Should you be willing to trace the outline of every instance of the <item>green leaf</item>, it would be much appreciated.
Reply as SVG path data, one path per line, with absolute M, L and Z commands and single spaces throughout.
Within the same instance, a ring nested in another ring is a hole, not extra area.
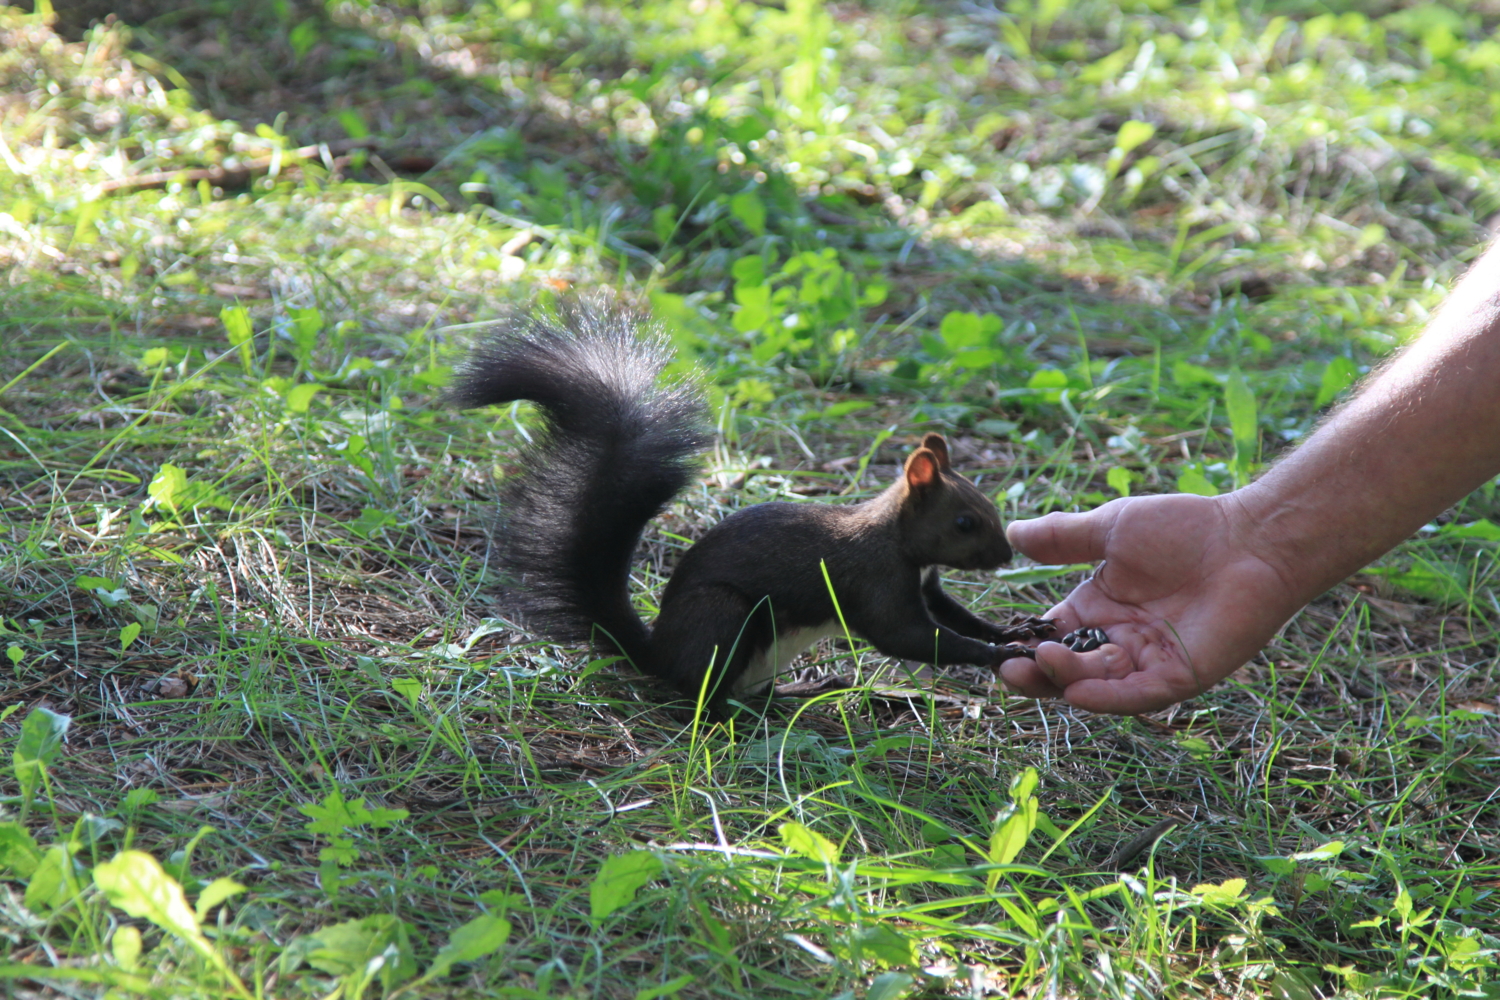
M 1308 851 L 1296 853 L 1290 856 L 1294 861 L 1316 861 L 1331 860 L 1340 856 L 1345 848 L 1345 843 L 1341 841 L 1331 841 L 1326 844 Z
M 1069 380 L 1067 374 L 1059 369 L 1051 368 L 1040 368 L 1032 374 L 1027 383 L 1027 389 L 1040 390 L 1038 394 L 1044 402 L 1053 403 L 1060 402 L 1063 390 L 1069 386 Z
M 394 809 L 379 807 L 367 810 L 368 824 L 376 828 L 388 828 L 409 817 L 409 811 L 401 808 Z M 364 800 L 358 800 L 356 805 L 362 805 Z
M 900 972 L 887 972 L 875 977 L 865 995 L 865 1000 L 900 1000 L 914 984 L 915 980 L 911 975 Z
M 132 622 L 122 628 L 119 635 L 121 644 L 122 651 L 128 649 L 142 631 L 142 626 L 137 622 Z
M 454 931 L 448 943 L 436 955 L 431 966 L 424 975 L 424 979 L 435 978 L 447 974 L 453 965 L 460 962 L 471 962 L 498 951 L 505 943 L 511 931 L 511 924 L 503 918 L 489 914 L 481 914 Z
M 690 974 L 682 974 L 665 983 L 639 990 L 635 995 L 635 1000 L 659 1000 L 659 998 L 673 996 L 689 985 L 696 981 L 696 977 Z
M 1173 382 L 1179 387 L 1187 387 L 1195 385 L 1207 385 L 1217 387 L 1225 381 L 1223 377 L 1204 367 L 1185 361 L 1179 361 L 1174 364 L 1173 371 Z
M 733 316 L 732 323 L 736 330 L 746 333 L 760 329 L 770 323 L 773 314 L 772 305 L 772 289 L 767 285 L 756 285 L 752 286 L 736 284 L 734 291 L 734 296 L 738 307 Z
M 1012 800 L 1018 803 L 1022 803 L 1034 797 L 1035 791 L 1039 784 L 1039 777 L 1035 768 L 1028 767 L 1020 771 L 1012 780 L 1009 791 Z
M 950 353 L 962 350 L 988 346 L 979 315 L 971 312 L 951 311 L 944 316 L 939 327 L 939 333 L 945 345 Z
M 320 310 L 314 307 L 305 308 L 293 307 L 287 310 L 293 322 L 290 332 L 299 360 L 305 360 L 316 347 L 318 336 L 324 326 L 324 321 Z
M 311 401 L 315 394 L 323 388 L 319 383 L 301 383 L 288 390 L 284 397 L 288 411 L 295 413 L 305 413 L 309 410 Z
M 227 877 L 219 877 L 209 884 L 199 893 L 195 909 L 195 915 L 200 922 L 205 920 L 210 910 L 233 896 L 246 891 L 246 887 Z
M 1372 575 L 1384 576 L 1398 586 L 1420 597 L 1442 604 L 1460 603 L 1467 599 L 1469 588 L 1469 573 L 1463 565 L 1445 561 L 1420 559 L 1408 571 L 1389 567 L 1375 567 L 1365 570 Z
M 1283 876 L 1293 874 L 1296 869 L 1296 862 L 1290 858 L 1281 856 L 1261 856 L 1256 859 L 1265 869 L 1273 874 Z
M 347 522 L 347 526 L 351 532 L 362 538 L 368 539 L 388 527 L 397 526 L 401 523 L 399 519 L 387 512 L 376 508 L 363 507 L 360 516 L 351 522 Z
M 13 821 L 0 822 L 0 872 L 8 870 L 22 880 L 29 879 L 42 860 L 42 852 L 33 837 L 20 823 Z
M 417 678 L 405 677 L 391 678 L 390 685 L 393 690 L 407 700 L 410 706 L 415 709 L 420 699 L 423 689 L 423 682 Z
M 1242 483 L 1248 480 L 1252 465 L 1258 456 L 1259 437 L 1257 407 L 1254 396 L 1241 372 L 1235 369 L 1225 384 L 1225 402 L 1235 449 L 1235 465 L 1238 479 Z
M 339 445 L 335 445 L 334 449 L 343 452 L 347 461 L 366 475 L 373 477 L 374 473 L 374 467 L 371 461 L 365 454 L 368 448 L 368 442 L 364 436 L 357 434 L 351 434 L 345 442 Z
M 1136 120 L 1129 120 L 1122 124 L 1117 133 L 1115 144 L 1115 149 L 1119 150 L 1122 156 L 1127 155 L 1154 136 L 1156 130 L 1155 126 L 1147 122 Z
M 316 20 L 309 18 L 300 22 L 288 32 L 288 42 L 294 53 L 299 62 L 321 39 L 321 34 Z
M 1202 738 L 1185 736 L 1178 739 L 1178 745 L 1188 752 L 1195 761 L 1202 761 L 1211 759 L 1214 755 L 1214 748 L 1208 741 Z
M 678 228 L 678 211 L 672 204 L 658 206 L 652 213 L 652 232 L 658 242 L 664 247 L 670 243 Z
M 111 951 L 116 965 L 128 973 L 136 969 L 142 949 L 142 939 L 139 930 L 134 926 L 122 924 L 117 926 L 111 938 Z
M 1199 469 L 1187 467 L 1180 472 L 1177 482 L 1178 492 L 1208 497 L 1218 496 L 1220 491 Z
M 253 328 L 247 308 L 240 306 L 234 306 L 221 309 L 220 317 L 225 327 L 229 343 L 238 349 L 244 371 L 249 375 L 253 366 Z
M 993 576 L 1011 586 L 1023 586 L 1071 574 L 1092 571 L 1093 564 L 1080 563 L 1061 565 L 1041 565 L 1000 570 L 994 571 Z
M 145 919 L 178 938 L 206 957 L 222 962 L 200 930 L 199 924 L 179 884 L 167 875 L 158 862 L 149 854 L 134 850 L 121 852 L 114 859 L 94 867 L 93 880 L 112 905 L 132 916 Z
M 845 400 L 822 408 L 815 412 L 816 419 L 829 420 L 841 418 L 851 413 L 872 407 L 874 403 L 864 400 Z
M 177 498 L 187 493 L 187 480 L 185 471 L 170 463 L 164 463 L 153 477 L 148 486 L 148 496 L 158 505 L 174 511 L 177 509 Z
M 997 818 L 997 826 L 990 839 L 988 860 L 993 864 L 1010 864 L 1021 852 L 1035 827 L 1038 804 L 1032 797 L 1025 803 L 1016 803 L 1003 809 Z
M 624 854 L 610 856 L 604 861 L 590 888 L 591 916 L 597 920 L 609 915 L 634 900 L 638 890 L 662 874 L 665 866 L 656 855 L 647 851 L 634 851 Z
M 72 719 L 43 707 L 37 707 L 30 712 L 22 724 L 20 736 L 13 754 L 14 763 L 19 767 L 23 764 L 49 764 L 57 755 Z
M 121 811 L 132 812 L 151 805 L 159 800 L 159 795 L 154 789 L 146 788 L 135 788 L 126 793 L 121 802 Z
M 209 506 L 227 510 L 231 506 L 227 498 L 210 484 L 199 482 L 189 482 L 184 470 L 170 463 L 164 463 L 148 485 L 148 494 L 154 503 L 174 513 Z
M 355 139 L 362 138 L 369 135 L 369 129 L 363 117 L 356 109 L 347 108 L 339 111 L 335 117 L 348 136 Z
M 756 254 L 742 257 L 734 261 L 731 267 L 731 273 L 737 289 L 741 287 L 750 288 L 761 286 L 765 282 L 767 262 L 763 255 Z
M 1009 438 L 1020 426 L 1017 422 L 995 418 L 979 420 L 975 425 L 975 429 L 983 433 L 999 439 Z
M 887 925 L 879 924 L 871 927 L 860 928 L 852 934 L 853 941 L 866 958 L 872 958 L 888 966 L 917 966 L 920 962 L 920 952 L 914 941 Z
M 335 790 L 327 795 L 321 804 L 308 804 L 297 807 L 299 811 L 311 820 L 304 825 L 309 833 L 337 836 L 348 830 L 368 825 L 383 829 L 409 817 L 409 811 L 402 809 L 367 808 L 363 798 L 348 803 L 339 791 Z
M 62 845 L 54 845 L 44 852 L 30 877 L 23 899 L 26 908 L 36 913 L 46 913 L 59 909 L 75 898 L 78 888 L 75 864 L 70 852 Z
M 306 804 L 298 807 L 298 811 L 311 819 L 304 826 L 307 831 L 314 834 L 337 835 L 344 833 L 348 828 L 360 826 L 364 822 L 351 808 L 339 791 L 335 790 L 327 795 L 321 804 Z M 355 808 L 362 810 L 362 799 L 355 804 Z
M 129 599 L 128 590 L 118 586 L 112 579 L 87 576 L 80 576 L 75 580 L 75 585 L 84 591 L 94 596 L 107 607 L 113 608 Z
M 766 210 L 757 193 L 752 190 L 736 194 L 730 200 L 730 211 L 733 217 L 740 221 L 756 237 L 764 235 L 766 230 Z
M 289 973 L 305 962 L 320 971 L 344 978 L 348 994 L 356 996 L 377 975 L 383 988 L 389 990 L 412 976 L 416 969 L 410 938 L 410 924 L 391 915 L 380 914 L 329 926 L 293 940 L 282 953 L 280 964 L 283 973 Z
M 346 837 L 333 837 L 330 845 L 323 848 L 319 851 L 319 860 L 345 867 L 351 866 L 361 857 L 358 849 L 354 847 L 351 839 Z
M 1134 475 L 1131 470 L 1122 466 L 1114 466 L 1109 469 L 1106 475 L 1106 481 L 1109 487 L 1124 497 L 1129 497 L 1131 490 L 1131 486 Z
M 1193 887 L 1191 893 L 1201 898 L 1207 905 L 1226 906 L 1242 901 L 1247 884 L 1246 880 L 1241 878 L 1227 879 L 1221 884 L 1204 883 Z
M 1466 524 L 1450 523 L 1442 526 L 1438 532 L 1438 536 L 1446 538 L 1475 539 L 1485 541 L 1500 541 L 1500 526 L 1487 519 L 1482 518 Z
M 1358 369 L 1352 360 L 1343 356 L 1336 356 L 1325 366 L 1314 406 L 1319 409 L 1331 402 L 1358 378 Z
M 21 786 L 23 802 L 29 802 L 42 779 L 42 770 L 54 760 L 60 750 L 62 742 L 71 722 L 71 717 L 53 712 L 45 707 L 37 707 L 30 712 L 22 724 L 20 736 L 12 755 L 14 773 Z
M 779 827 L 780 836 L 787 849 L 797 855 L 832 866 L 839 863 L 839 848 L 832 841 L 803 824 L 795 822 L 788 822 Z

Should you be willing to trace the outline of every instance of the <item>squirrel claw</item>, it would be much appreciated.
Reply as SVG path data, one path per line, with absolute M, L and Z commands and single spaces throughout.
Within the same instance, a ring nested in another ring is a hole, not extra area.
M 1024 616 L 1013 619 L 1009 625 L 1000 630 L 1002 639 L 1023 641 L 1035 639 L 1048 639 L 1056 633 L 1056 620 L 1034 616 Z

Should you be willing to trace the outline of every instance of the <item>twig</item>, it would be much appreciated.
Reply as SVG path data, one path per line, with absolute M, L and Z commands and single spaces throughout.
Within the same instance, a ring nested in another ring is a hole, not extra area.
M 124 190 L 139 190 L 164 187 L 173 182 L 187 184 L 205 181 L 222 186 L 240 186 L 259 174 L 268 172 L 275 163 L 289 163 L 321 156 L 325 151 L 330 155 L 341 154 L 360 148 L 371 148 L 377 145 L 377 139 L 366 137 L 312 145 L 281 151 L 280 154 L 249 161 L 234 167 L 218 166 L 155 172 L 104 182 L 98 186 L 99 193 L 108 194 Z
M 1178 818 L 1165 818 L 1120 845 L 1105 863 L 1104 868 L 1108 870 L 1121 870 L 1160 838 L 1182 823 Z

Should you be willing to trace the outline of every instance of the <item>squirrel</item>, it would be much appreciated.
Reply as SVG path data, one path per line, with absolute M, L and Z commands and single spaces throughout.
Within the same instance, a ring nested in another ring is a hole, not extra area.
M 649 629 L 632 607 L 628 583 L 632 558 L 644 527 L 692 482 L 700 452 L 712 441 L 702 391 L 691 379 L 663 386 L 659 376 L 673 358 L 663 333 L 643 315 L 618 306 L 574 302 L 561 304 L 554 316 L 515 317 L 482 340 L 456 374 L 448 399 L 463 408 L 529 400 L 538 407 L 544 427 L 519 456 L 524 471 L 502 481 L 493 553 L 506 585 L 506 610 L 529 629 L 555 642 L 589 642 L 604 655 L 622 654 L 634 667 L 721 714 L 728 698 L 758 691 L 817 639 L 852 631 L 885 655 L 936 664 L 992 665 L 1034 651 L 1014 641 L 1050 637 L 1052 622 L 1032 617 L 1001 627 L 972 614 L 943 590 L 936 567 L 991 570 L 1012 558 L 995 504 L 951 467 L 945 438 L 930 432 L 907 458 L 900 478 L 874 498 L 857 504 L 768 502 L 742 508 L 718 523 L 683 554 L 661 597 L 659 614 Z

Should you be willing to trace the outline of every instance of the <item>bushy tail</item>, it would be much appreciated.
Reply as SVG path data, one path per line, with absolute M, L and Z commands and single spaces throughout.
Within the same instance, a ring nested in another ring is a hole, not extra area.
M 458 374 L 448 397 L 460 406 L 481 406 L 525 399 L 536 403 L 544 416 L 544 429 L 519 456 L 525 471 L 503 482 L 495 547 L 514 611 L 529 627 L 556 641 L 592 641 L 603 650 L 620 652 L 647 671 L 649 634 L 629 600 L 629 567 L 642 530 L 691 481 L 696 456 L 711 440 L 701 393 L 690 383 L 661 387 L 658 377 L 672 355 L 661 333 L 639 315 L 620 308 L 574 302 L 552 316 L 531 316 L 511 321 L 481 343 Z

